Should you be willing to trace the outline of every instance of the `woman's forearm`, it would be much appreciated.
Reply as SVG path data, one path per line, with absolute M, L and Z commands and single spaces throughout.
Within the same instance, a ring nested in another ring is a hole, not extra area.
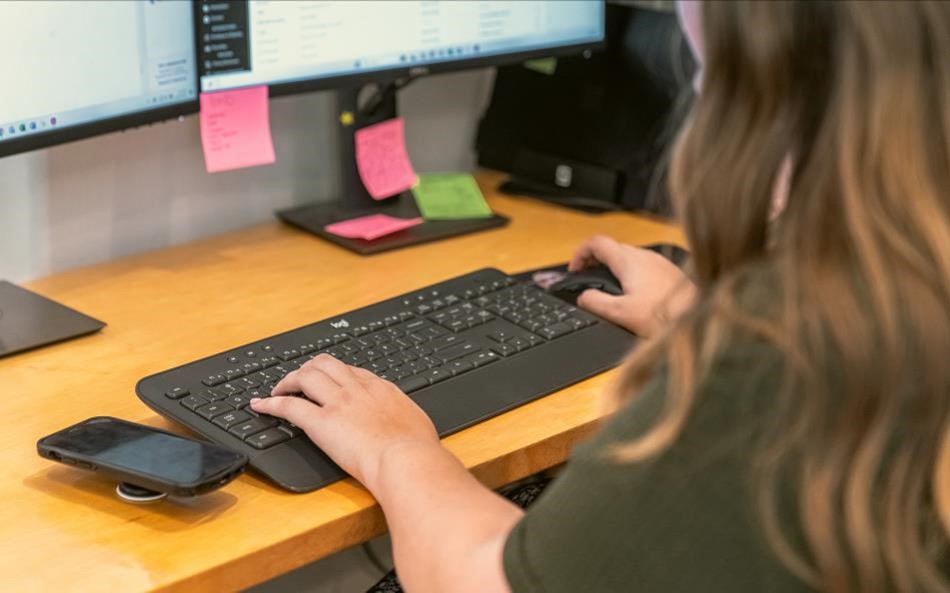
M 385 454 L 373 484 L 367 484 L 382 506 L 391 532 L 396 564 L 400 579 L 406 590 L 414 593 L 432 591 L 474 591 L 481 592 L 508 591 L 502 565 L 502 552 L 507 535 L 523 514 L 520 508 L 481 485 L 454 456 L 441 446 L 422 442 L 408 442 L 393 447 Z

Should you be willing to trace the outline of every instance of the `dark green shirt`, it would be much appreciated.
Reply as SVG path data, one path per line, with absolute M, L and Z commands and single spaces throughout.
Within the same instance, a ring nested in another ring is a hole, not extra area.
M 796 592 L 810 590 L 779 563 L 762 535 L 749 486 L 749 467 L 756 432 L 774 400 L 781 379 L 780 357 L 765 345 L 736 349 L 723 356 L 702 388 L 695 407 L 681 435 L 668 450 L 648 462 L 623 465 L 605 457 L 613 444 L 629 442 L 649 428 L 662 409 L 667 382 L 658 377 L 638 398 L 617 413 L 590 442 L 578 448 L 564 470 L 511 532 L 504 549 L 504 569 L 513 592 L 671 592 L 688 591 L 745 592 Z

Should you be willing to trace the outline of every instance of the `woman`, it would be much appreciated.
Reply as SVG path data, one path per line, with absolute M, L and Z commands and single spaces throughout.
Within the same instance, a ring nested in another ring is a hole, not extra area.
M 373 493 L 386 513 L 401 581 L 410 591 L 891 591 L 950 591 L 947 538 L 934 513 L 934 474 L 941 438 L 950 428 L 950 246 L 950 2 L 705 3 L 701 15 L 702 91 L 674 149 L 670 189 L 694 256 L 694 288 L 661 259 L 600 237 L 582 246 L 571 263 L 575 269 L 595 260 L 606 263 L 623 282 L 624 297 L 585 293 L 581 304 L 649 338 L 626 363 L 614 398 L 616 413 L 595 438 L 578 449 L 565 469 L 527 514 L 483 487 L 440 445 L 429 419 L 391 384 L 323 355 L 284 379 L 270 398 L 253 402 L 254 410 L 289 418 Z M 774 221 L 772 194 L 784 162 L 792 162 L 787 198 Z M 303 391 L 311 401 L 282 395 Z

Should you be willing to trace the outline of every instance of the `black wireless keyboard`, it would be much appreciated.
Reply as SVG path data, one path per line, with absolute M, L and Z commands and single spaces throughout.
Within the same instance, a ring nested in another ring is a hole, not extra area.
M 251 467 L 294 493 L 310 491 L 345 477 L 345 473 L 308 439 L 298 427 L 273 417 L 256 414 L 247 406 L 251 398 L 268 396 L 276 381 L 324 351 L 346 363 L 364 368 L 399 386 L 430 415 L 442 437 L 615 366 L 634 343 L 634 337 L 620 328 L 561 301 L 529 283 L 520 282 L 495 269 L 482 269 L 438 284 L 221 353 L 142 379 L 136 387 L 137 394 L 149 407 L 213 441 L 249 456 Z

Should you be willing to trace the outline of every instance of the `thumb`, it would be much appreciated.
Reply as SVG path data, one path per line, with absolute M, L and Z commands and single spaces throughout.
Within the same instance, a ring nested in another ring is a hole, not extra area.
M 623 326 L 622 320 L 623 308 L 623 301 L 621 296 L 611 295 L 598 289 L 587 289 L 577 298 L 577 305 L 581 308 L 616 324 Z

